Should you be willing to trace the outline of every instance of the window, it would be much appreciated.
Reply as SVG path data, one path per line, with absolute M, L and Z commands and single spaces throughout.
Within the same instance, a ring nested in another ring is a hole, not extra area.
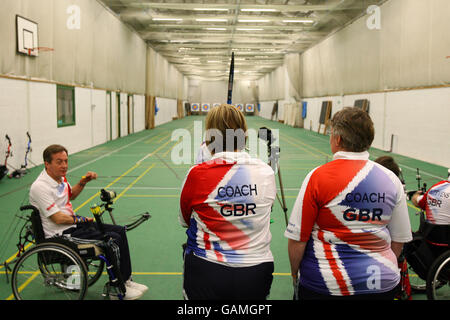
M 57 126 L 59 127 L 70 126 L 75 125 L 75 92 L 74 87 L 72 87 L 57 85 Z

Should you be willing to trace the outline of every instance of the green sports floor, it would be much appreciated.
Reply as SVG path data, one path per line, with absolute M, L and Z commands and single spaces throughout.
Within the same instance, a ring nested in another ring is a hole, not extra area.
M 72 204 L 79 215 L 90 216 L 89 206 L 100 202 L 99 193 L 101 187 L 116 191 L 118 196 L 114 205 L 114 216 L 118 224 L 128 224 L 139 214 L 148 211 L 152 217 L 137 228 L 128 233 L 133 266 L 133 279 L 150 287 L 142 299 L 153 300 L 182 300 L 182 252 L 181 245 L 186 241 L 185 229 L 178 224 L 178 207 L 180 190 L 184 177 L 191 165 L 187 164 L 176 165 L 171 160 L 171 152 L 179 143 L 170 139 L 175 129 L 184 128 L 190 131 L 193 137 L 194 121 L 204 121 L 204 116 L 191 116 L 162 125 L 154 129 L 141 132 L 124 137 L 69 156 L 69 171 L 67 178 L 71 184 L 76 184 L 88 170 L 97 172 L 100 178 L 88 184 L 84 191 Z M 304 177 L 312 169 L 332 159 L 327 136 L 303 129 L 294 128 L 258 117 L 247 116 L 248 127 L 256 130 L 263 126 L 279 130 L 280 146 L 280 166 L 284 192 L 289 215 Z M 43 169 L 42 165 L 31 169 L 29 173 L 20 179 L 3 178 L 0 182 L 0 263 L 14 257 L 17 251 L 16 244 L 23 221 L 16 216 L 20 215 L 19 206 L 28 203 L 28 191 L 31 184 Z M 274 278 L 270 296 L 270 300 L 290 300 L 292 296 L 292 288 L 287 250 L 287 240 L 283 235 L 285 228 L 284 214 L 280 204 L 276 200 L 272 214 L 273 222 L 271 226 L 272 240 L 271 249 L 275 259 Z M 420 168 L 422 180 L 429 186 L 447 177 L 447 168 L 390 153 L 396 160 L 402 169 L 408 190 L 417 190 L 416 169 Z M 8 283 L 4 267 L 0 267 L 0 300 L 13 299 L 10 283 Z M 88 290 L 86 299 L 91 300 L 103 299 L 101 294 L 108 277 L 105 272 L 101 279 Z M 413 206 L 408 203 L 412 227 L 416 231 L 419 219 Z M 389 153 L 374 149 L 370 149 L 371 160 Z M 426 298 L 423 294 L 414 294 L 412 298 L 422 300 Z M 110 222 L 109 217 L 105 214 L 105 221 Z

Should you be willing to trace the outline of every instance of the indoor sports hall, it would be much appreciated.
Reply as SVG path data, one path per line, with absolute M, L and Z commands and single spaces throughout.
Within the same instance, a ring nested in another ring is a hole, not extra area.
M 0 299 L 67 299 L 104 300 L 105 284 L 111 279 L 107 269 L 100 270 L 97 281 L 81 290 L 71 290 L 44 279 L 47 272 L 40 262 L 48 253 L 38 253 L 33 267 L 16 268 L 21 257 L 38 246 L 29 220 L 30 210 L 20 208 L 29 204 L 30 186 L 44 169 L 43 150 L 51 144 L 61 144 L 68 149 L 69 165 L 66 178 L 73 186 L 91 170 L 99 174 L 72 203 L 76 215 L 93 217 L 92 209 L 105 203 L 103 190 L 116 192 L 110 202 L 111 212 L 103 212 L 103 222 L 123 225 L 138 224 L 127 232 L 133 269 L 133 280 L 149 287 L 140 300 L 183 300 L 183 245 L 186 241 L 186 229 L 179 224 L 180 194 L 186 174 L 195 163 L 200 146 L 204 139 L 206 114 L 219 105 L 231 104 L 244 113 L 248 126 L 247 152 L 274 166 L 277 192 L 271 215 L 270 228 L 274 270 L 269 300 L 293 300 L 293 287 L 285 233 L 287 222 L 303 181 L 310 171 L 333 160 L 330 144 L 330 118 L 345 107 L 356 107 L 368 112 L 374 124 L 375 138 L 369 151 L 371 161 L 383 156 L 392 156 L 400 167 L 405 191 L 425 190 L 450 176 L 450 37 L 450 0 L 267 0 L 200 1 L 194 0 L 2 0 L 0 6 L 0 225 Z M 438 299 L 450 300 L 450 250 L 436 264 L 436 278 L 430 282 L 408 266 L 408 279 L 413 288 L 408 300 Z M 412 231 L 418 230 L 423 213 L 408 200 L 407 204 Z M 258 135 L 260 128 L 269 128 L 274 135 L 271 146 Z M 68 270 L 55 271 L 55 278 Z M 89 279 L 96 271 L 88 268 Z M 59 291 L 71 291 L 63 296 Z

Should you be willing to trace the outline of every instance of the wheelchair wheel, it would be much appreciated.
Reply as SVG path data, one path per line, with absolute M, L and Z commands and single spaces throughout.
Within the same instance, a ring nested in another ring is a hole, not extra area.
M 86 265 L 79 255 L 71 249 L 61 244 L 45 243 L 26 251 L 18 260 L 12 272 L 12 289 L 14 297 L 18 300 L 82 300 L 86 294 L 88 279 L 88 274 Z
M 97 282 L 97 281 L 101 276 L 103 272 L 105 263 L 103 260 L 99 259 L 92 259 L 90 258 L 85 260 L 86 265 L 88 269 L 88 285 L 89 287 L 95 283 Z
M 450 250 L 440 255 L 434 262 L 431 267 L 428 273 L 427 282 L 427 296 L 429 300 L 450 300 Z

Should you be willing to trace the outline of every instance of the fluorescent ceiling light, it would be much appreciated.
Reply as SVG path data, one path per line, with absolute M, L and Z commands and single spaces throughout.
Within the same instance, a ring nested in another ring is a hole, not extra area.
M 209 60 L 206 62 L 211 63 L 221 63 L 221 61 L 213 60 Z
M 241 11 L 248 12 L 277 12 L 277 10 L 275 9 L 266 8 L 264 9 L 265 8 L 258 9 L 254 9 L 248 8 L 250 9 L 241 9 Z
M 314 20 L 306 19 L 297 19 L 293 20 L 282 20 L 283 22 L 288 23 L 312 23 L 316 22 Z
M 184 19 L 178 18 L 152 18 L 153 21 L 181 21 Z
M 252 20 L 242 19 L 238 19 L 239 22 L 247 22 L 251 23 L 266 22 L 270 22 L 270 20 L 258 20 L 254 19 Z
M 226 30 L 226 28 L 204 28 L 207 30 L 215 30 L 219 31 Z
M 244 31 L 261 31 L 265 29 L 260 28 L 237 28 L 237 30 Z
M 205 18 L 203 19 L 196 19 L 196 21 L 201 22 L 226 22 L 229 20 L 225 19 L 221 19 L 209 18 Z
M 227 11 L 230 9 L 222 8 L 194 8 L 195 11 Z

